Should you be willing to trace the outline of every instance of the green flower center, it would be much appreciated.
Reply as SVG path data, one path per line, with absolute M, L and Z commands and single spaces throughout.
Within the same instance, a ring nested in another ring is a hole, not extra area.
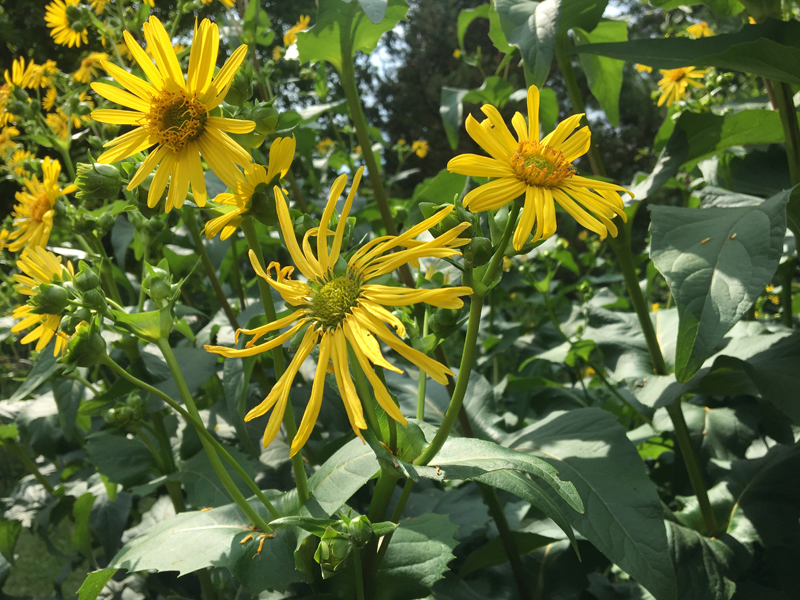
M 328 281 L 313 295 L 309 310 L 309 316 L 321 327 L 325 330 L 333 330 L 340 326 L 351 312 L 353 308 L 357 306 L 361 291 L 361 283 L 359 278 L 348 272 L 345 276 L 335 278 Z

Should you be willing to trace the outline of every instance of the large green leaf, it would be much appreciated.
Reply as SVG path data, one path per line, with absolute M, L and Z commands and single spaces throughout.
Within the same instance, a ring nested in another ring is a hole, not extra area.
M 456 557 L 451 553 L 457 544 L 453 536 L 459 527 L 451 523 L 447 515 L 427 513 L 414 518 L 405 519 L 400 522 L 400 527 L 395 531 L 376 577 L 378 583 L 376 597 L 380 600 L 402 600 L 427 597 L 434 583 L 443 578 L 449 562 Z
M 558 33 L 561 8 L 561 0 L 544 0 L 540 2 L 529 0 L 494 0 L 494 6 L 499 16 L 500 25 L 509 44 L 519 48 L 524 63 L 528 85 L 536 85 L 540 87 L 544 84 L 550 69 L 555 50 L 556 38 Z
M 293 554 L 296 546 L 296 535 L 291 527 L 274 532 L 274 537 L 265 538 L 261 554 L 256 554 L 260 541 L 258 536 L 242 545 L 242 540 L 253 533 L 245 517 L 235 504 L 206 511 L 196 511 L 181 513 L 163 520 L 128 542 L 110 562 L 109 568 L 123 568 L 131 572 L 144 570 L 175 571 L 182 575 L 210 567 L 225 567 L 255 595 L 266 589 L 285 590 L 291 583 L 303 580 L 303 574 L 296 571 Z M 253 500 L 252 505 L 266 520 L 270 519 L 261 503 Z
M 248 433 L 244 420 L 248 387 L 252 371 L 255 364 L 255 358 L 229 358 L 224 361 L 223 368 L 223 385 L 228 415 L 234 426 L 237 436 L 247 452 L 257 458 L 259 454 Z
M 409 7 L 405 0 L 387 0 L 384 17 L 377 23 L 371 22 L 368 14 L 361 10 L 356 2 L 346 2 L 342 0 L 320 0 L 315 24 L 309 31 L 297 33 L 297 46 L 300 63 L 328 61 L 340 72 L 342 67 L 341 43 L 340 34 L 349 35 L 353 52 L 360 50 L 368 55 L 373 51 L 382 35 L 396 26 L 399 21 L 405 19 Z M 376 10 L 367 11 L 373 18 L 377 15 L 380 2 L 369 0 L 369 4 L 376 6 Z
M 58 367 L 56 360 L 52 350 L 54 342 L 53 340 L 40 354 L 35 364 L 23 382 L 14 392 L 9 400 L 15 402 L 24 398 L 33 392 L 53 374 Z
M 497 536 L 468 555 L 459 571 L 459 577 L 465 577 L 475 571 L 504 563 L 508 560 L 501 538 Z M 551 543 L 553 539 L 532 533 L 513 531 L 512 534 L 521 557 Z
M 692 4 L 704 5 L 709 7 L 718 17 L 729 17 L 740 13 L 745 7 L 737 0 L 697 0 L 696 2 L 692 2 Z M 668 10 L 677 8 L 687 5 L 681 0 L 651 0 L 651 4 L 663 10 Z
M 587 509 L 585 515 L 569 510 L 565 511 L 566 518 L 574 528 L 660 600 L 676 598 L 675 576 L 668 552 L 661 505 L 655 486 L 649 479 L 638 453 L 613 415 L 600 409 L 588 408 L 565 412 L 552 413 L 537 423 L 508 436 L 504 443 L 518 451 L 537 454 L 558 467 L 561 474 L 574 484 Z
M 500 26 L 499 18 L 492 4 L 485 4 L 473 9 L 464 9 L 459 14 L 457 22 L 457 35 L 460 48 L 464 51 L 464 38 L 469 25 L 477 18 L 485 18 L 489 20 L 490 26 L 489 37 L 498 51 L 506 54 L 510 53 L 513 49 L 507 42 L 504 34 Z
M 633 186 L 632 191 L 638 200 L 644 199 L 659 189 L 669 180 L 676 175 L 683 165 L 693 166 L 702 159 L 713 155 L 731 146 L 759 144 L 781 143 L 784 139 L 779 113 L 773 111 L 759 110 L 745 110 L 721 116 L 708 113 L 699 114 L 687 112 L 681 114 L 651 174 L 639 184 Z
M 123 436 L 104 433 L 97 433 L 89 438 L 84 448 L 90 460 L 100 472 L 113 482 L 120 483 L 126 487 L 147 481 L 149 472 L 157 468 L 153 456 L 144 444 L 135 439 L 129 439 Z
M 698 371 L 705 360 L 713 354 L 724 336 L 743 315 L 771 280 L 782 254 L 786 223 L 785 208 L 791 192 L 785 191 L 755 207 L 695 209 L 657 206 L 651 207 L 651 256 L 657 268 L 666 279 L 675 298 L 680 318 L 675 363 L 675 374 L 678 381 L 687 381 Z
M 559 25 L 559 32 L 564 35 L 571 29 L 578 28 L 588 31 L 592 31 L 600 21 L 603 14 L 608 4 L 608 0 L 561 0 L 561 13 Z
M 22 529 L 22 523 L 19 521 L 0 518 L 0 555 L 10 562 L 14 560 L 14 550 L 17 540 Z
M 744 566 L 737 559 L 737 552 L 724 540 L 710 538 L 696 531 L 668 521 L 670 548 L 676 567 L 679 596 L 680 600 L 730 600 L 737 587 L 733 580 Z
M 594 55 L 580 55 L 580 61 L 586 75 L 590 90 L 602 107 L 611 124 L 616 127 L 619 123 L 619 100 L 622 83 L 622 72 L 625 61 Z M 627 22 L 603 20 L 590 32 L 574 27 L 575 40 L 578 45 L 603 42 L 615 42 L 627 40 Z
M 619 43 L 605 43 L 574 47 L 575 52 L 596 54 L 647 65 L 659 69 L 669 69 L 688 66 L 717 68 L 743 72 L 800 85 L 800 22 L 793 20 L 785 22 L 770 20 L 762 24 L 746 25 L 738 32 L 693 40 L 680 37 L 642 39 Z
M 440 103 L 440 113 L 451 148 L 455 149 L 458 144 L 460 129 L 463 122 L 463 102 L 491 104 L 501 110 L 514 91 L 512 86 L 503 77 L 489 76 L 479 89 L 469 90 L 444 86 L 442 87 Z
M 117 571 L 116 569 L 104 569 L 106 570 L 95 571 L 88 574 L 78 591 L 79 596 L 78 600 L 95 600 L 102 590 Z

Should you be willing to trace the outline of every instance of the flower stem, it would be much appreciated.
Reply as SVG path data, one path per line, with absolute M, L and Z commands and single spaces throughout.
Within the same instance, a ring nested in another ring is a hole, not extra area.
M 418 382 L 418 390 L 416 412 L 416 419 L 421 421 L 424 420 L 425 405 L 427 381 L 427 374 L 423 369 L 419 369 Z M 426 309 L 423 321 L 422 338 L 425 338 L 428 334 L 428 313 Z
M 117 374 L 138 387 L 159 398 L 174 410 L 183 416 L 186 421 L 193 426 L 201 437 L 201 441 L 208 445 L 225 460 L 242 479 L 275 518 L 279 518 L 282 516 L 275 508 L 249 476 L 238 463 L 225 449 L 207 430 L 204 426 L 201 419 L 185 409 L 177 402 L 159 390 L 134 376 L 107 356 L 102 360 L 104 364 Z M 177 371 L 184 388 L 188 393 L 182 375 Z M 254 513 L 257 519 L 266 525 L 261 517 Z M 196 409 L 193 399 L 189 396 L 192 407 Z M 252 521 L 262 529 L 264 528 L 257 522 Z M 225 476 L 230 481 L 226 471 Z M 269 532 L 269 528 L 263 530 Z
M 226 297 L 204 245 L 198 228 L 195 214 L 193 208 L 189 206 L 183 206 L 182 213 L 184 223 L 187 227 L 193 240 L 196 250 L 200 258 L 207 276 L 233 330 L 239 329 L 239 325 L 236 317 Z
M 242 284 L 242 279 L 239 264 L 239 256 L 237 248 L 238 235 L 235 231 L 230 241 L 232 255 L 231 276 L 232 276 L 239 300 L 239 309 L 241 314 L 246 308 L 246 301 L 244 291 Z
M 307 478 L 301 449 L 292 458 L 293 472 L 300 502 L 305 503 L 309 497 Z M 244 217 L 241 226 L 250 248 L 254 252 L 261 267 L 265 268 L 265 261 L 251 217 Z M 277 317 L 275 311 L 269 284 L 260 277 L 257 277 L 258 284 L 263 306 L 268 322 L 276 321 Z M 289 446 L 297 433 L 297 427 L 291 403 L 287 401 L 283 422 L 286 429 Z M 272 350 L 272 355 L 277 379 L 285 372 L 285 364 L 282 347 L 278 346 Z
M 119 305 L 123 303 L 113 275 L 110 260 L 105 252 L 101 241 L 96 238 L 91 237 L 92 241 L 98 242 L 92 247 L 82 235 L 78 233 L 74 234 L 76 239 L 85 252 L 91 256 L 98 256 L 100 259 L 100 275 L 106 292 L 111 298 L 115 302 Z
M 137 308 L 137 312 L 141 313 L 143 309 L 146 298 L 145 289 L 143 283 L 147 273 L 147 264 L 149 260 L 150 247 L 149 240 L 146 238 L 142 240 L 143 242 L 142 267 L 142 278 L 140 282 L 140 291 Z
M 297 182 L 293 171 L 291 169 L 287 171 L 286 176 L 292 191 L 292 196 L 301 211 L 305 213 L 309 213 L 308 207 L 301 190 Z
M 355 548 L 353 552 L 354 570 L 356 593 L 357 600 L 365 600 L 364 590 L 363 571 L 361 559 L 361 551 L 359 548 Z
M 764 80 L 772 88 L 781 120 L 785 141 L 789 171 L 792 185 L 800 184 L 800 129 L 798 129 L 798 121 L 796 109 L 793 102 L 791 87 L 787 83 Z

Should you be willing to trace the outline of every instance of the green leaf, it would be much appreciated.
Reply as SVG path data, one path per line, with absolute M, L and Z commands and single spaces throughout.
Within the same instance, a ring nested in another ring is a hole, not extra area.
M 464 50 L 464 36 L 470 24 L 477 18 L 487 18 L 490 22 L 489 38 L 493 43 L 496 49 L 502 53 L 507 54 L 513 51 L 513 47 L 509 46 L 499 22 L 499 17 L 492 4 L 485 4 L 473 9 L 464 9 L 459 14 L 457 24 L 457 32 L 460 49 Z
M 379 24 L 383 19 L 387 10 L 388 0 L 359 0 L 359 3 L 366 14 L 373 24 Z
M 117 569 L 104 569 L 106 570 L 95 571 L 88 574 L 78 591 L 78 600 L 95 600 L 106 585 L 111 579 L 117 571 Z
M 46 348 L 40 352 L 38 359 L 29 373 L 21 385 L 14 392 L 8 401 L 15 402 L 24 398 L 33 392 L 43 383 L 48 380 L 58 367 L 56 360 L 52 350 L 55 341 L 51 341 Z
M 561 5 L 558 0 L 546 0 L 539 2 L 528 0 L 494 0 L 494 6 L 499 16 L 500 26 L 509 44 L 519 48 L 525 67 L 527 84 L 541 87 L 547 78 L 554 54 L 557 33 L 558 33 Z
M 14 550 L 17 540 L 22 529 L 22 523 L 19 521 L 0 518 L 0 556 L 4 557 L 9 562 L 13 562 L 14 556 Z
M 651 256 L 657 268 L 666 279 L 675 298 L 680 319 L 675 364 L 675 374 L 678 381 L 685 382 L 697 372 L 705 360 L 713 354 L 724 336 L 743 315 L 771 280 L 782 254 L 786 223 L 785 208 L 792 191 L 785 191 L 755 207 L 692 209 L 677 207 L 651 206 Z
M 619 100 L 622 83 L 622 72 L 625 61 L 592 55 L 580 55 L 580 62 L 584 69 L 590 90 L 602 107 L 611 124 L 616 127 L 619 123 Z M 589 33 L 579 28 L 574 28 L 576 44 L 580 45 L 603 42 L 615 42 L 627 40 L 627 23 L 618 21 L 603 20 Z
M 744 10 L 744 6 L 737 0 L 698 0 L 691 4 L 703 5 L 707 6 L 719 17 L 729 17 L 738 14 Z M 681 0 L 652 0 L 651 4 L 663 10 L 670 10 L 684 5 Z
M 401 600 L 426 597 L 430 594 L 430 588 L 444 576 L 449 562 L 456 557 L 451 553 L 457 544 L 453 537 L 458 527 L 452 523 L 447 515 L 427 513 L 418 517 L 401 520 L 399 527 L 394 533 L 376 577 L 378 584 L 375 597 L 379 600 Z
M 342 62 L 340 34 L 349 36 L 353 52 L 360 50 L 366 54 L 370 54 L 375 49 L 382 34 L 395 27 L 400 20 L 404 20 L 408 11 L 408 6 L 405 0 L 388 0 L 384 18 L 378 23 L 371 22 L 366 13 L 359 10 L 357 3 L 340 0 L 326 0 L 320 3 L 315 24 L 309 31 L 297 33 L 297 45 L 300 63 L 328 61 L 341 73 Z
M 215 507 L 230 503 L 230 497 L 222 485 L 205 451 L 200 451 L 187 461 L 181 463 L 180 472 L 175 474 L 184 485 L 188 503 L 195 507 Z M 227 450 L 252 480 L 256 475 L 252 458 L 245 454 L 235 447 L 228 447 Z M 231 479 L 244 496 L 252 494 L 242 480 L 227 463 L 223 463 Z
M 745 565 L 737 564 L 736 552 L 726 543 L 718 539 L 709 538 L 698 532 L 668 521 L 667 525 L 669 533 L 670 549 L 675 561 L 679 596 L 680 600 L 729 600 L 737 587 L 732 580 Z
M 537 423 L 508 436 L 504 444 L 518 451 L 535 453 L 558 467 L 561 474 L 574 484 L 587 509 L 585 515 L 568 510 L 565 515 L 570 524 L 601 551 L 659 599 L 669 600 L 676 597 L 675 576 L 668 552 L 660 499 L 654 485 L 649 479 L 635 446 L 628 439 L 623 428 L 612 414 L 599 409 L 588 408 L 552 413 Z
M 268 524 L 272 527 L 276 528 L 288 526 L 298 527 L 318 537 L 322 537 L 326 532 L 328 528 L 338 521 L 331 519 L 314 518 L 299 516 L 290 516 L 273 520 Z
M 54 399 L 58 408 L 59 419 L 64 436 L 67 441 L 73 441 L 75 434 L 76 419 L 86 389 L 82 383 L 72 379 L 63 379 L 54 383 L 53 388 Z
M 249 45 L 256 44 L 267 46 L 271 44 L 274 37 L 274 32 L 271 26 L 271 22 L 266 12 L 261 6 L 261 2 L 250 2 L 245 10 L 242 28 L 242 33 L 240 37 L 241 42 Z
M 16 441 L 19 435 L 18 428 L 13 424 L 6 425 L 0 425 L 0 440 L 11 440 Z
M 561 16 L 559 24 L 559 32 L 564 35 L 571 29 L 578 28 L 588 31 L 593 31 L 599 22 L 608 4 L 608 0 L 561 0 Z
M 126 487 L 147 481 L 149 473 L 157 467 L 150 451 L 141 443 L 136 440 L 117 435 L 105 433 L 100 433 L 89 437 L 84 448 L 90 460 L 103 475 L 113 482 L 121 484 Z
M 545 88 L 540 90 L 540 127 L 544 135 L 554 130 L 558 119 L 559 109 L 557 97 L 555 91 L 551 88 Z
M 256 554 L 261 539 L 249 526 L 246 518 L 235 505 L 229 505 L 200 513 L 196 511 L 181 513 L 163 520 L 128 542 L 110 562 L 109 568 L 122 568 L 131 572 L 148 570 L 175 571 L 182 575 L 204 568 L 225 567 L 254 595 L 266 589 L 275 589 L 282 592 L 292 583 L 304 580 L 302 573 L 296 571 L 293 554 L 296 546 L 296 536 L 290 527 L 274 532 L 274 537 L 265 538 L 261 554 Z M 269 520 L 264 507 L 257 501 L 252 501 L 253 508 Z M 252 533 L 254 538 L 242 544 L 242 540 Z
M 233 424 L 238 438 L 248 453 L 255 457 L 259 457 L 259 452 L 253 443 L 247 430 L 243 418 L 245 413 L 248 385 L 255 362 L 254 358 L 241 359 L 237 358 L 227 358 L 223 365 L 223 377 L 222 381 L 224 390 L 227 409 L 229 418 Z
M 463 578 L 478 570 L 502 564 L 508 560 L 501 538 L 496 537 L 468 555 L 459 572 L 459 577 Z M 512 531 L 511 533 L 516 543 L 520 556 L 524 556 L 555 541 L 550 538 L 527 532 Z
M 74 527 L 71 540 L 75 547 L 87 558 L 92 559 L 92 548 L 91 535 L 89 527 L 89 519 L 93 505 L 95 501 L 95 497 L 92 493 L 88 492 L 80 496 L 75 502 L 73 507 Z
M 738 71 L 795 84 L 800 84 L 800 22 L 793 20 L 787 22 L 770 20 L 763 24 L 745 25 L 739 32 L 692 40 L 681 37 L 642 39 L 619 43 L 608 43 L 576 46 L 574 51 L 580 53 L 592 53 L 647 65 L 657 69 L 670 69 L 689 66 L 702 67 L 716 67 L 720 69 Z
M 632 191 L 637 199 L 641 200 L 651 195 L 677 174 L 682 165 L 693 166 L 702 159 L 713 155 L 731 146 L 742 145 L 780 143 L 785 139 L 778 112 L 763 110 L 745 110 L 720 116 L 709 113 L 700 114 L 685 112 L 678 119 L 667 143 L 660 155 L 653 171 L 645 180 L 633 187 Z
M 452 148 L 457 148 L 460 130 L 463 121 L 463 102 L 491 104 L 500 109 L 507 103 L 514 90 L 510 83 L 500 77 L 491 76 L 486 78 L 481 87 L 473 90 L 467 90 L 442 86 L 440 102 L 440 112 L 448 139 Z
M 173 319 L 170 306 L 160 310 L 131 314 L 114 310 L 110 311 L 115 319 L 115 324 L 142 339 L 154 343 L 160 339 L 168 337 L 172 327 Z

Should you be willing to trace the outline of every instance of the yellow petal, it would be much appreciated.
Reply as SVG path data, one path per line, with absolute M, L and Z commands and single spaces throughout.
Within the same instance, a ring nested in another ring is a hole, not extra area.
M 299 427 L 291 445 L 290 456 L 294 456 L 306 443 L 312 432 L 320 411 L 324 388 L 325 376 L 332 349 L 332 340 L 330 335 L 323 335 L 319 347 L 319 355 L 310 398 Z

